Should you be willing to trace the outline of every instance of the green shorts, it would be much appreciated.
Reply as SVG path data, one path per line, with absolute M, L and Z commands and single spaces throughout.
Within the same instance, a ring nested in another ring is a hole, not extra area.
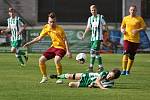
M 96 50 L 96 51 L 100 50 L 101 40 L 97 40 L 95 41 L 91 41 L 91 49 Z
M 11 41 L 11 47 L 12 47 L 16 48 L 21 47 L 21 42 L 23 41 L 19 40 L 16 40 L 18 41 Z

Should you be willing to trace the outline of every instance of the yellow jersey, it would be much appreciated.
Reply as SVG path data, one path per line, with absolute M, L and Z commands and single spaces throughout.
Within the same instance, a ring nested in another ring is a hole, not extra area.
M 52 42 L 51 47 L 59 48 L 62 49 L 66 50 L 65 39 L 65 33 L 63 28 L 58 25 L 57 24 L 55 29 L 54 29 L 49 26 L 49 24 L 46 24 L 43 28 L 40 34 L 40 36 L 49 36 L 50 37 Z
M 146 25 L 142 17 L 138 16 L 132 17 L 129 15 L 124 17 L 122 22 L 121 27 L 124 27 L 126 31 L 126 33 L 124 35 L 124 40 L 127 40 L 131 42 L 138 43 L 140 42 L 140 33 L 133 34 L 132 31 L 132 30 L 142 28 L 144 28 Z

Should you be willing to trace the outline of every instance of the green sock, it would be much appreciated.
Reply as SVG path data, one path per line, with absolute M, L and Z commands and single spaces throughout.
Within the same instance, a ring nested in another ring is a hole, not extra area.
M 95 57 L 91 57 L 90 60 L 90 64 L 94 65 L 95 59 Z
M 22 64 L 24 64 L 22 57 L 20 56 L 21 55 L 17 56 L 18 61 Z
M 98 60 L 98 65 L 102 65 L 102 57 L 98 55 L 97 57 L 96 55 L 97 62 Z
M 24 57 L 25 53 L 23 51 L 19 50 L 18 55 L 23 55 Z
M 66 76 L 66 74 L 62 74 L 58 76 L 58 79 L 67 79 Z

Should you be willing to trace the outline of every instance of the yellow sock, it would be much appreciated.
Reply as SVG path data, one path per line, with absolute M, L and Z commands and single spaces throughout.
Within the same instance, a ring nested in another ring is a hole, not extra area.
M 128 59 L 127 70 L 127 71 L 131 71 L 130 70 L 133 65 L 134 60 Z
M 62 73 L 62 65 L 60 64 L 56 64 L 56 67 L 57 75 L 61 75 Z
M 122 62 L 122 67 L 123 71 L 125 71 L 127 67 L 128 60 L 128 56 L 127 55 L 123 55 Z
M 46 66 L 46 64 L 44 63 L 40 63 L 39 65 L 41 73 L 44 77 L 47 77 Z

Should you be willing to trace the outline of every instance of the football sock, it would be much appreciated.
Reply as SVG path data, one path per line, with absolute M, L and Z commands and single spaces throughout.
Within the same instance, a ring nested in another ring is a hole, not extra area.
M 127 70 L 125 70 L 130 72 L 130 70 L 133 65 L 134 60 L 128 59 Z
M 62 73 L 62 66 L 59 62 L 59 64 L 56 64 L 56 67 L 57 75 L 61 75 Z
M 128 56 L 127 55 L 123 55 L 122 62 L 122 67 L 123 71 L 125 71 L 127 67 L 128 60 Z
M 24 64 L 22 57 L 20 55 L 16 55 L 16 56 L 18 60 L 21 64 Z
M 40 70 L 42 75 L 44 76 L 42 77 L 47 77 L 46 66 L 46 64 L 44 63 L 39 63 Z
M 62 74 L 57 77 L 59 79 L 67 79 L 66 75 L 68 74 Z
M 98 55 L 96 55 L 96 58 L 98 62 L 98 65 L 102 65 L 102 57 Z
M 95 59 L 95 55 L 91 55 L 90 62 L 91 65 L 94 65 Z M 90 67 L 91 67 L 91 66 L 90 65 Z
M 20 50 L 19 50 L 18 54 L 21 55 L 23 55 L 24 57 L 25 53 L 26 52 L 24 52 Z

